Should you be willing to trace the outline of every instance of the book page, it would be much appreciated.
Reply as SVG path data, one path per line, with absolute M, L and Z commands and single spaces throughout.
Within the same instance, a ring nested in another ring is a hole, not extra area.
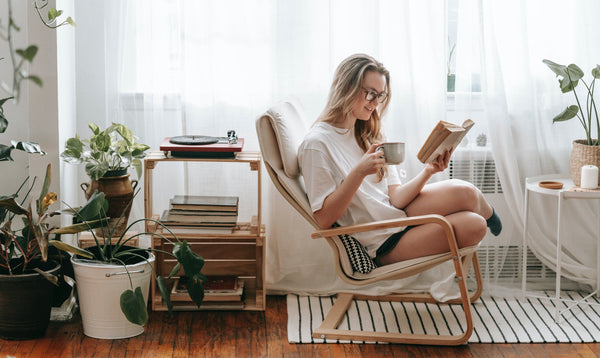
M 418 152 L 417 156 L 420 161 L 424 163 L 429 163 L 435 161 L 438 156 L 448 151 L 454 150 L 459 144 L 474 124 L 473 120 L 468 119 L 463 122 L 462 126 L 443 121 L 438 122 L 426 140 L 420 151 Z

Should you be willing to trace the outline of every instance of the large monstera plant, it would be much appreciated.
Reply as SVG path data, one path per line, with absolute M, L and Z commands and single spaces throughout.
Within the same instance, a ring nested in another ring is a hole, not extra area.
M 600 137 L 600 119 L 594 97 L 595 81 L 600 78 L 600 65 L 596 65 L 591 71 L 592 79 L 590 83 L 584 81 L 584 73 L 581 68 L 574 64 L 564 65 L 558 64 L 552 61 L 546 59 L 542 61 L 555 73 L 558 78 L 558 83 L 562 93 L 572 93 L 577 104 L 568 106 L 567 108 L 553 118 L 553 123 L 565 121 L 577 117 L 585 132 L 585 140 L 587 145 L 594 146 L 600 146 L 599 135 Z M 577 92 L 577 88 L 580 83 L 583 84 L 584 89 L 579 88 L 583 92 L 583 96 Z M 596 138 L 592 134 L 594 127 L 596 130 Z

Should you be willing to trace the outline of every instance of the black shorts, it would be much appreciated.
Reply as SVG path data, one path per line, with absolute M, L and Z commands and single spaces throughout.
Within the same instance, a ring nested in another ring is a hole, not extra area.
M 379 258 L 384 255 L 390 252 L 398 243 L 403 236 L 405 234 L 411 229 L 416 226 L 408 226 L 403 230 L 393 234 L 387 238 L 385 242 L 377 249 L 376 254 L 374 261 L 375 261 L 377 265 L 382 266 L 379 262 Z

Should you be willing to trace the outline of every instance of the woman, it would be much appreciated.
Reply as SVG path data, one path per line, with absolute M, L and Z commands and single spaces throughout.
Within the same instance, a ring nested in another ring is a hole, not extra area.
M 381 131 L 381 117 L 390 102 L 390 75 L 383 65 L 367 55 L 357 54 L 347 58 L 338 66 L 325 108 L 299 147 L 299 161 L 314 217 L 322 228 L 329 228 L 335 223 L 347 225 L 426 214 L 438 214 L 444 216 L 453 226 L 459 247 L 465 247 L 478 244 L 485 235 L 487 225 L 495 236 L 500 233 L 501 223 L 493 208 L 487 203 L 481 192 L 470 183 L 458 180 L 448 180 L 436 183 L 426 184 L 432 175 L 447 168 L 451 153 L 447 152 L 425 167 L 417 176 L 405 184 L 401 184 L 395 168 L 387 168 L 381 152 L 375 149 L 385 139 Z M 383 265 L 423 256 L 449 251 L 447 240 L 441 227 L 435 223 L 415 227 L 397 228 L 354 234 L 377 264 Z

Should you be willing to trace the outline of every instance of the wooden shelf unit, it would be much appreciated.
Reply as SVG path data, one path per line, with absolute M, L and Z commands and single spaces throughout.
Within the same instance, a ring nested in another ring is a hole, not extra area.
M 186 240 L 193 250 L 202 256 L 206 260 L 202 272 L 206 275 L 235 275 L 244 280 L 244 305 L 243 310 L 265 310 L 266 294 L 264 277 L 265 273 L 265 229 L 261 222 L 261 156 L 259 152 L 238 152 L 234 158 L 220 158 L 216 159 L 200 158 L 187 158 L 171 157 L 160 151 L 153 151 L 148 154 L 144 161 L 144 191 L 145 217 L 158 220 L 159 215 L 153 210 L 153 171 L 159 162 L 217 162 L 225 164 L 232 163 L 248 163 L 251 171 L 257 171 L 257 210 L 256 215 L 252 217 L 251 222 L 238 222 L 233 232 L 229 234 L 211 234 L 181 233 L 176 236 L 181 240 Z M 159 253 L 155 253 L 157 257 L 154 265 L 158 274 L 167 278 L 177 261 L 171 256 Z M 163 301 L 154 279 L 151 286 L 151 295 L 152 309 L 156 311 L 167 311 L 167 306 Z M 198 309 L 193 302 L 172 302 L 173 310 L 240 309 L 221 306 L 202 306 Z M 158 236 L 152 236 L 151 241 L 152 248 L 172 252 L 172 244 Z M 156 232 L 168 238 L 174 237 L 151 222 L 146 222 L 146 232 L 152 233 Z M 174 280 L 167 280 L 169 290 Z

